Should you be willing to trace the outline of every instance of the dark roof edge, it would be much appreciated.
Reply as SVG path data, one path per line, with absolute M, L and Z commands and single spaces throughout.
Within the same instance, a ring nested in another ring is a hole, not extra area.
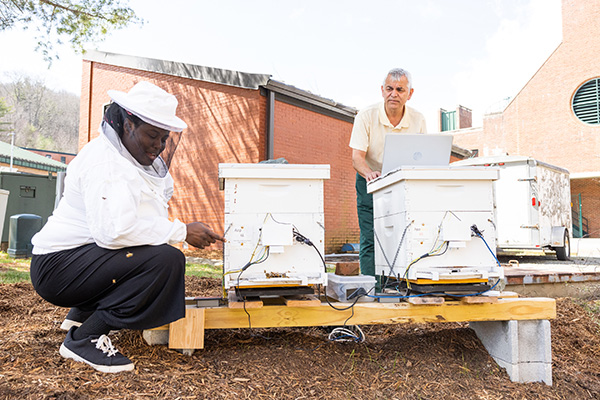
M 51 153 L 61 155 L 70 155 L 74 156 L 78 155 L 75 153 L 71 153 L 56 151 L 42 149 L 23 147 L 21 147 L 22 149 L 27 150 L 33 152 L 38 151 L 47 153 Z
M 95 50 L 87 50 L 82 59 L 106 64 L 164 74 L 198 80 L 250 89 L 256 89 L 267 84 L 270 79 L 270 75 L 262 74 L 254 74 L 202 66 L 192 64 L 126 55 L 106 52 Z
M 341 104 L 329 99 L 313 94 L 312 93 L 284 83 L 271 79 L 264 86 L 265 89 L 288 96 L 319 107 L 342 114 L 349 117 L 354 118 L 358 110 L 352 107 Z
M 451 154 L 456 157 L 462 159 L 464 159 L 469 158 L 473 156 L 473 152 L 453 144 L 452 147 Z

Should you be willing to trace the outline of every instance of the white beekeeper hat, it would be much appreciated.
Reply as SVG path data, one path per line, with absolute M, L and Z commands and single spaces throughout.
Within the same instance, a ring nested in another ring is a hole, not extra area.
M 108 90 L 108 94 L 113 101 L 126 110 L 140 118 L 144 122 L 172 132 L 179 132 L 188 127 L 186 123 L 175 115 L 178 102 L 175 96 L 149 82 L 142 81 L 133 86 L 128 93 L 116 90 Z

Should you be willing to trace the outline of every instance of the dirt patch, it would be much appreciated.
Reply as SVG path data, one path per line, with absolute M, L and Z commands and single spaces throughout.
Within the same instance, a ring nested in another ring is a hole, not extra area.
M 205 348 L 188 357 L 162 346 L 147 346 L 139 331 L 124 330 L 113 336 L 113 343 L 137 364 L 134 371 L 115 375 L 97 373 L 85 365 L 62 359 L 57 352 L 65 334 L 58 328 L 67 311 L 41 300 L 27 282 L 0 286 L 0 399 L 197 399 L 508 399 L 573 399 L 600 398 L 600 335 L 598 323 L 577 303 L 569 299 L 558 299 L 558 318 L 552 322 L 553 388 L 542 383 L 520 384 L 511 382 L 504 370 L 498 367 L 466 324 L 418 324 L 375 326 L 362 326 L 368 340 L 361 344 L 328 342 L 328 329 L 322 327 L 248 330 L 210 330 L 206 332 Z M 220 280 L 186 277 L 188 296 L 220 296 Z
M 223 251 L 215 249 L 207 248 L 209 249 L 203 249 L 189 248 L 191 249 L 182 250 L 186 257 L 198 258 L 202 258 L 212 260 L 223 260 Z

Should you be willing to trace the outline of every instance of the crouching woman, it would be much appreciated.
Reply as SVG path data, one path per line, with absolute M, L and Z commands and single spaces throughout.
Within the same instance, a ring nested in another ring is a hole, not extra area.
M 114 90 L 107 92 L 112 100 L 101 123 L 99 136 L 88 143 L 68 166 L 63 197 L 45 227 L 31 239 L 34 246 L 31 267 L 31 277 L 34 288 L 42 298 L 58 306 L 71 308 L 62 326 L 68 333 L 60 348 L 61 356 L 85 363 L 102 372 L 118 372 L 132 370 L 135 364 L 115 349 L 107 335 L 111 330 L 152 328 L 173 322 L 185 316 L 184 278 L 185 258 L 182 252 L 170 245 L 184 241 L 200 249 L 223 239 L 201 222 L 186 223 L 168 220 L 167 204 L 173 192 L 173 182 L 166 163 L 160 155 L 169 141 L 171 132 L 180 132 L 188 126 L 175 115 L 177 100 L 174 96 L 148 82 L 140 82 L 127 93 Z

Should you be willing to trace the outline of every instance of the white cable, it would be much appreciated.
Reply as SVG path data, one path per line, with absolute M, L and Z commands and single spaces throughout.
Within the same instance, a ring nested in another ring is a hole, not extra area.
M 332 330 L 332 331 L 329 335 L 328 339 L 332 341 L 346 342 L 353 341 L 358 343 L 362 343 L 365 339 L 365 335 L 361 328 L 357 325 L 355 325 L 352 330 L 346 327 L 338 327 Z

